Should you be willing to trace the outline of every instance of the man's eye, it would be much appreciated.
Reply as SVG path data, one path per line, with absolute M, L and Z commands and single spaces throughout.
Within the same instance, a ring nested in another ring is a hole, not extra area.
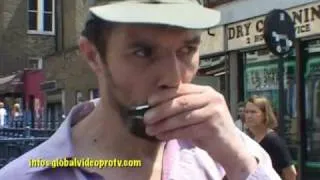
M 152 55 L 152 51 L 151 48 L 140 48 L 136 50 L 135 49 L 134 53 L 136 56 L 143 57 L 150 57 Z
M 186 46 L 188 47 L 184 47 L 179 50 L 179 53 L 188 54 L 195 52 L 197 49 L 197 47 L 191 46 Z

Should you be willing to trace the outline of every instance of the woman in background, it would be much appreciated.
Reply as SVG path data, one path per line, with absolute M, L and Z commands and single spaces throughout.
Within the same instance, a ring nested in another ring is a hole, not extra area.
M 252 134 L 254 139 L 266 150 L 270 156 L 272 161 L 273 167 L 284 180 L 296 180 L 296 170 L 292 162 L 292 158 L 285 142 L 274 130 L 277 126 L 277 120 L 275 114 L 274 114 L 269 100 L 264 97 L 252 96 L 246 104 L 245 109 L 245 123 L 248 128 Z
M 22 116 L 20 105 L 17 103 L 15 104 L 14 105 L 12 109 L 12 115 L 11 115 L 13 119 L 13 120 L 17 120 L 18 118 Z

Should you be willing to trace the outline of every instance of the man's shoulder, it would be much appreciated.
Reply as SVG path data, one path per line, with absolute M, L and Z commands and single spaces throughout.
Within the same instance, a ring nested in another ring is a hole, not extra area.
M 66 151 L 60 146 L 62 146 L 57 137 L 61 134 L 54 135 L 47 140 L 10 162 L 0 170 L 0 180 L 5 179 L 12 180 L 10 179 L 19 180 L 32 180 L 36 179 L 40 180 L 45 179 L 47 180 L 52 179 L 57 179 L 62 173 L 66 176 L 71 177 L 72 172 L 68 171 L 71 169 L 65 168 L 57 169 L 53 169 L 48 166 L 47 162 L 58 159 L 62 158 L 62 154 L 60 155 L 58 151 Z M 56 151 L 58 153 L 52 153 Z
M 28 172 L 31 170 L 31 166 L 30 168 L 29 163 L 30 160 L 35 158 L 36 157 L 36 153 L 40 147 L 39 146 L 37 147 L 32 149 L 28 152 L 22 155 L 10 162 L 2 168 L 0 170 L 0 179 L 13 179 L 18 180 L 22 179 L 25 180 L 34 179 L 33 174 Z
M 31 167 L 33 166 L 31 160 L 35 160 L 36 163 L 38 159 L 39 158 L 35 158 L 33 153 L 35 153 L 31 151 L 37 151 L 38 149 L 37 147 L 29 152 L 24 154 L 16 159 L 12 161 L 0 170 L 0 180 L 4 179 L 11 180 L 11 179 L 18 180 L 45 180 L 68 179 L 74 179 L 76 178 L 74 172 L 72 168 L 52 168 L 48 166 Z
M 36 147 L 25 153 L 9 163 L 4 167 L 0 171 L 0 180 L 7 178 L 8 179 L 15 179 L 19 180 L 22 179 L 26 180 L 33 179 L 49 179 L 42 175 L 49 172 L 51 178 L 53 179 L 63 172 L 69 177 L 71 171 L 68 170 L 68 168 L 60 169 L 58 172 L 56 169 L 49 171 L 50 167 L 45 167 L 48 165 L 54 160 L 67 158 L 73 156 L 73 151 L 71 139 L 71 130 L 72 124 L 74 124 L 73 120 L 77 119 L 81 119 L 82 116 L 86 116 L 93 109 L 95 104 L 99 102 L 99 99 L 93 99 L 95 100 L 88 101 L 73 107 L 71 111 L 67 117 L 60 126 L 51 137 Z M 29 163 L 32 163 L 29 161 L 36 162 L 37 166 L 45 166 L 43 167 L 30 167 Z
M 44 162 L 48 160 L 53 160 L 58 158 L 67 156 L 71 146 L 67 144 L 71 141 L 65 136 L 68 132 L 66 126 L 68 125 L 67 122 L 63 122 L 53 135 L 43 142 L 37 146 L 26 152 L 12 161 L 7 164 L 2 168 L 0 170 L 0 179 L 15 179 L 19 180 L 22 179 L 26 180 L 33 179 L 39 179 L 35 172 L 39 172 L 48 168 L 46 165 L 38 163 L 38 165 L 30 166 L 31 161 L 40 161 Z

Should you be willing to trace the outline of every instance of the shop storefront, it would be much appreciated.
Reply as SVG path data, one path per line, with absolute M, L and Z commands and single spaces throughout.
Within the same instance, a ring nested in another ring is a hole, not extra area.
M 200 67 L 197 76 L 197 82 L 200 84 L 209 85 L 214 88 L 221 93 L 226 97 L 228 96 L 226 84 L 226 56 L 224 55 L 215 55 L 217 56 L 212 56 L 202 57 L 200 60 Z
M 203 34 L 202 38 L 202 42 L 200 48 L 200 55 L 199 70 L 195 79 L 193 83 L 204 85 L 208 85 L 212 87 L 216 90 L 223 94 L 227 99 L 229 95 L 228 86 L 226 83 L 228 80 L 228 73 L 226 64 L 227 62 L 227 57 L 225 53 L 225 41 L 224 30 L 225 32 L 224 26 L 219 26 L 221 27 L 216 27 Z
M 38 70 L 30 70 L 26 69 L 11 76 L 0 78 L 0 101 L 3 102 L 8 113 L 6 124 L 7 127 L 11 126 L 13 121 L 23 121 L 24 124 L 29 126 L 33 128 L 42 128 L 44 119 L 45 100 L 44 93 L 41 89 L 40 85 L 44 80 L 44 75 L 42 71 Z M 22 123 L 18 126 L 21 127 Z
M 230 75 L 234 76 L 243 75 L 238 78 L 241 95 L 238 98 L 239 101 L 248 99 L 252 95 L 261 95 L 265 96 L 271 100 L 273 107 L 278 116 L 280 125 L 279 132 L 285 139 L 288 144 L 293 156 L 295 160 L 298 160 L 299 150 L 300 146 L 299 139 L 301 135 L 300 131 L 299 122 L 297 119 L 297 88 L 304 89 L 304 113 L 306 137 L 305 158 L 305 166 L 308 171 L 312 171 L 320 173 L 320 2 L 316 2 L 293 8 L 286 10 L 294 21 L 297 40 L 296 47 L 304 47 L 297 50 L 293 50 L 289 57 L 280 59 L 267 50 L 263 37 L 263 30 L 265 16 L 257 17 L 240 22 L 230 24 L 226 26 L 227 43 L 227 51 L 231 54 L 235 54 L 234 58 L 230 58 L 230 62 L 237 61 L 240 73 Z M 297 59 L 303 57 L 303 85 L 297 84 Z

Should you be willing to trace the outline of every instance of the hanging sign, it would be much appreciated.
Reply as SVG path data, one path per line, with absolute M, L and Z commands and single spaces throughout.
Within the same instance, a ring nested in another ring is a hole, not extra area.
M 294 24 L 291 18 L 286 11 L 277 9 L 275 9 L 270 12 L 267 16 L 264 22 L 264 39 L 269 50 L 274 54 L 278 56 L 282 57 L 288 54 L 289 54 L 293 47 L 295 38 L 295 33 Z

